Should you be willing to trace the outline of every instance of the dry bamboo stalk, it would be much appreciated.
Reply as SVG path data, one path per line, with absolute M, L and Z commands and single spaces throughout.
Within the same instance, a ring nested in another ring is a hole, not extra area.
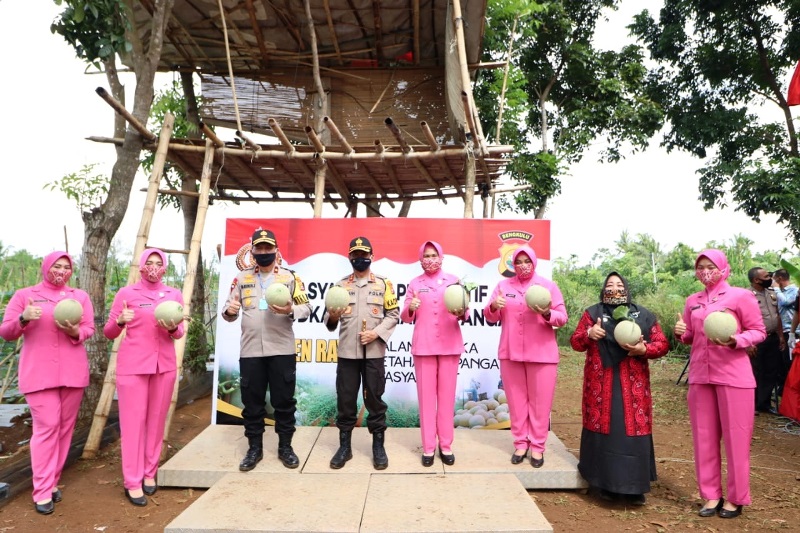
M 216 147 L 224 147 L 224 143 L 210 128 L 207 124 L 201 122 L 200 125 L 201 130 L 205 136 L 213 141 Z M 206 151 L 204 147 L 197 147 L 202 149 L 202 151 Z
M 341 52 L 335 28 L 329 3 L 329 0 L 324 0 L 323 4 L 326 15 L 327 23 L 332 43 L 333 43 L 337 58 L 340 65 L 344 65 L 344 63 Z
M 157 136 L 151 132 L 137 119 L 125 109 L 125 107 L 111 96 L 104 88 L 98 87 L 95 92 L 102 98 L 136 130 L 146 141 L 153 142 L 157 141 Z
M 387 117 L 384 122 L 397 141 L 405 155 L 414 152 L 413 148 L 406 142 L 402 134 L 402 133 L 392 119 Z M 385 154 L 383 156 L 385 157 L 389 154 Z
M 423 131 L 424 136 L 425 136 L 432 151 L 436 151 L 440 149 L 440 145 L 436 140 L 426 121 L 421 121 L 420 125 Z
M 137 261 L 145 248 L 156 204 L 158 187 L 162 176 L 174 123 L 174 116 L 167 113 L 164 119 L 148 187 L 145 203 L 133 253 L 133 259 L 129 272 L 127 284 L 129 285 L 137 281 L 139 276 Z M 98 450 L 111 406 L 116 385 L 116 362 L 119 347 L 126 334 L 124 329 L 113 344 L 106 374 L 100 397 L 82 455 L 83 459 L 94 459 Z
M 196 218 L 187 261 L 187 269 L 182 289 L 185 315 L 191 315 L 191 304 L 197 271 L 203 265 L 198 265 L 201 243 L 209 201 L 211 171 L 215 152 L 212 140 L 206 140 L 206 156 L 204 160 Z M 162 451 L 162 459 L 166 454 L 168 449 L 167 444 L 172 419 L 176 406 L 180 381 L 176 380 L 165 424 Z M 177 371 L 180 376 L 182 369 L 183 358 L 187 340 L 187 332 L 175 342 Z
M 341 144 L 345 154 L 350 154 L 354 152 L 353 148 L 350 145 L 344 136 L 330 117 L 326 116 L 323 117 L 323 121 L 333 135 Z
M 236 130 L 235 134 L 244 141 L 247 146 L 253 150 L 257 151 L 261 150 L 261 146 L 253 141 L 245 135 L 240 130 Z
M 419 34 L 420 30 L 420 4 L 419 0 L 413 0 L 412 10 L 414 42 L 413 41 L 414 61 L 414 65 L 419 65 L 421 52 L 420 51 L 420 38 Z
M 314 178 L 315 188 L 314 195 L 313 214 L 313 218 L 322 218 L 322 210 L 324 201 L 325 181 L 327 166 L 324 162 L 317 167 Z
M 270 118 L 268 121 L 270 127 L 276 135 L 286 149 L 287 153 L 293 153 L 296 151 L 295 147 L 291 143 L 286 135 L 283 131 L 280 126 L 275 119 Z
M 311 143 L 314 147 L 317 153 L 315 156 L 326 152 L 326 148 L 317 135 L 313 128 L 306 126 L 305 131 Z M 327 157 L 327 154 L 324 155 Z
M 384 146 L 384 152 L 378 154 L 373 151 L 364 151 L 347 154 L 340 152 L 326 150 L 324 158 L 336 160 L 372 161 L 376 162 L 381 159 L 409 159 L 413 158 L 426 159 L 445 157 L 463 156 L 470 152 L 471 148 L 460 146 L 447 146 L 435 152 L 428 150 L 418 150 L 408 153 L 393 151 L 388 151 Z M 260 158 L 288 159 L 293 158 L 312 160 L 319 156 L 316 152 L 296 151 L 290 154 L 281 150 L 270 150 L 262 149 L 259 153 Z M 204 153 L 204 148 L 200 146 L 189 145 L 181 143 L 171 143 L 170 152 Z M 252 153 L 245 152 L 238 148 L 220 147 L 216 153 L 223 153 L 226 157 L 230 156 L 242 158 L 252 158 Z M 487 146 L 487 153 L 495 155 L 513 153 L 515 148 L 511 145 Z M 123 139 L 92 136 L 86 139 L 96 142 L 122 145 Z

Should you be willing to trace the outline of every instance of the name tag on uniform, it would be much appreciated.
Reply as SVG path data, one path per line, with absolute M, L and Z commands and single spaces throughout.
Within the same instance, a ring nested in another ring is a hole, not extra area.
M 259 301 L 258 308 L 260 310 L 266 310 L 268 309 L 268 305 L 265 299 L 263 298 L 262 297 Z

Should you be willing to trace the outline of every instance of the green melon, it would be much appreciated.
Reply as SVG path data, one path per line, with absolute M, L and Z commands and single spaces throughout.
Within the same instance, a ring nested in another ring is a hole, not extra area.
M 551 301 L 551 294 L 546 288 L 540 285 L 532 285 L 527 290 L 525 294 L 525 299 L 528 306 L 532 311 L 535 307 L 544 308 L 550 305 Z
M 163 320 L 168 326 L 172 321 L 176 324 L 180 323 L 183 319 L 183 306 L 177 301 L 168 300 L 161 303 L 157 306 L 154 312 L 155 318 L 158 320 Z
M 485 426 L 485 419 L 483 416 L 477 415 L 473 415 L 469 420 L 469 426 L 470 428 L 479 427 Z
M 736 319 L 732 314 L 722 311 L 717 311 L 709 314 L 704 320 L 703 326 L 705 334 L 708 338 L 726 342 L 737 332 L 737 323 Z
M 642 333 L 640 327 L 634 322 L 630 320 L 622 320 L 615 326 L 614 333 L 614 338 L 620 345 L 625 344 L 633 345 L 638 343 Z
M 283 307 L 289 303 L 291 296 L 288 287 L 281 283 L 273 283 L 268 286 L 265 292 L 264 297 L 268 304 Z
M 350 295 L 348 290 L 338 286 L 333 286 L 327 290 L 325 298 L 325 306 L 327 310 L 338 309 L 345 309 L 350 303 Z
M 452 284 L 445 289 L 444 296 L 444 300 L 445 306 L 450 313 L 459 313 L 464 311 L 469 306 L 470 300 L 469 294 L 461 284 Z
M 54 309 L 54 318 L 56 322 L 65 327 L 67 321 L 73 325 L 79 323 L 83 313 L 83 308 L 80 302 L 71 298 L 67 298 L 57 303 Z

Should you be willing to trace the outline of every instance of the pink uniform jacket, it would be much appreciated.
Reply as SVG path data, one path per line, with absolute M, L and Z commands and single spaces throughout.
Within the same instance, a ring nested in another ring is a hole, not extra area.
M 123 311 L 123 302 L 127 302 L 127 307 L 134 310 L 134 319 L 127 324 L 126 335 L 119 348 L 116 374 L 121 375 L 152 374 L 167 372 L 177 368 L 174 340 L 184 335 L 184 323 L 179 324 L 177 330 L 171 334 L 165 329 L 159 326 L 154 315 L 155 308 L 162 302 L 170 300 L 176 301 L 183 305 L 182 293 L 177 289 L 167 286 L 160 282 L 154 283 L 143 279 L 136 283 L 122 288 L 115 296 L 104 331 L 105 336 L 110 339 L 118 337 L 123 329 L 117 323 L 117 318 Z M 165 266 L 167 263 L 166 256 L 159 250 L 153 249 L 148 251 L 159 253 Z M 140 261 L 141 267 L 151 254 L 143 253 Z
M 463 353 L 463 339 L 458 317 L 448 312 L 444 302 L 444 294 L 446 287 L 459 281 L 458 277 L 439 271 L 431 275 L 423 274 L 415 278 L 409 283 L 400 318 L 405 322 L 415 322 L 412 338 L 411 354 L 416 356 L 435 355 L 459 355 Z M 409 310 L 409 305 L 415 294 L 421 301 L 420 307 L 413 313 Z M 467 316 L 467 309 L 463 315 Z
M 514 252 L 514 259 L 523 250 L 531 258 L 534 268 L 534 275 L 524 283 L 516 276 L 501 281 L 494 290 L 484 310 L 485 317 L 491 322 L 502 321 L 502 326 L 497 358 L 521 362 L 546 363 L 559 363 L 559 352 L 553 328 L 564 326 L 568 318 L 562 294 L 555 283 L 535 273 L 537 261 L 535 254 L 529 246 L 523 246 Z M 524 297 L 527 289 L 536 283 L 548 289 L 551 294 L 551 314 L 549 320 L 528 308 Z M 492 312 L 491 305 L 499 295 L 504 296 L 507 304 L 501 309 Z
M 19 390 L 24 394 L 59 387 L 85 388 L 89 382 L 89 369 L 86 351 L 83 342 L 94 334 L 94 311 L 88 295 L 85 291 L 64 285 L 60 287 L 48 282 L 46 274 L 57 260 L 63 257 L 70 259 L 66 252 L 52 252 L 42 260 L 42 270 L 44 281 L 36 285 L 18 290 L 12 297 L 6 309 L 0 329 L 0 336 L 9 342 L 24 337 L 19 364 Z M 72 338 L 56 326 L 53 314 L 56 303 L 67 298 L 76 299 L 83 307 L 83 314 L 80 323 L 79 339 Z M 43 308 L 40 320 L 32 320 L 23 327 L 19 319 L 29 302 L 29 298 L 33 300 L 33 305 Z
M 686 330 L 680 340 L 686 344 L 691 344 L 689 384 L 702 384 L 725 385 L 740 388 L 755 388 L 756 384 L 749 357 L 744 349 L 758 344 L 766 338 L 766 332 L 756 297 L 748 290 L 731 286 L 725 281 L 721 281 L 716 285 L 688 297 L 682 318 L 686 324 Z M 725 310 L 735 315 L 738 324 L 735 348 L 716 345 L 706 337 L 703 326 L 704 319 L 712 312 Z

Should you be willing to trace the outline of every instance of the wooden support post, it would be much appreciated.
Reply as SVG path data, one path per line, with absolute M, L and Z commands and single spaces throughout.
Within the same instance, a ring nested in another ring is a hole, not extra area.
M 184 316 L 191 316 L 191 305 L 197 271 L 203 265 L 198 265 L 203 231 L 209 203 L 210 187 L 212 165 L 215 151 L 213 141 L 206 139 L 206 153 L 204 161 L 200 186 L 200 192 L 195 223 L 190 245 L 189 254 L 187 260 L 187 268 L 182 291 L 184 303 Z M 171 422 L 176 406 L 180 381 L 176 380 L 166 420 L 162 449 L 162 459 L 167 455 L 167 443 Z M 183 358 L 188 335 L 188 323 L 185 334 L 175 342 L 177 371 L 180 377 L 182 370 Z
M 155 142 L 157 139 L 156 135 L 149 131 L 144 124 L 143 124 L 130 113 L 127 110 L 123 105 L 116 100 L 102 87 L 98 87 L 95 92 L 102 98 L 120 115 L 148 142 Z
M 138 260 L 145 248 L 156 205 L 159 185 L 162 176 L 174 123 L 174 116 L 167 113 L 164 120 L 151 174 L 139 229 L 134 247 L 133 258 L 129 271 L 127 285 L 134 284 L 139 278 Z M 102 390 L 83 452 L 82 457 L 86 459 L 93 459 L 97 453 L 110 410 L 116 385 L 116 363 L 119 346 L 126 335 L 124 330 L 114 341 Z

